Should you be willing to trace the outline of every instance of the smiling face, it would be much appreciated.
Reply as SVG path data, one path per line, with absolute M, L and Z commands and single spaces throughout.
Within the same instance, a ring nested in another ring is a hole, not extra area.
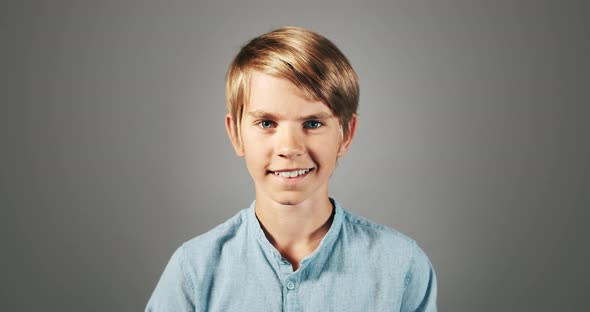
M 320 202 L 328 199 L 328 180 L 336 165 L 337 158 L 344 155 L 348 149 L 356 128 L 356 114 L 351 121 L 347 137 L 343 138 L 340 122 L 333 114 L 328 106 L 318 101 L 311 101 L 305 98 L 300 90 L 288 80 L 258 72 L 253 72 L 250 87 L 249 103 L 245 107 L 240 125 L 241 139 L 237 137 L 233 128 L 235 124 L 229 114 L 225 119 L 228 133 L 238 156 L 245 158 L 246 164 L 255 184 L 257 201 L 266 202 L 270 201 L 282 205 L 296 205 L 306 202 Z

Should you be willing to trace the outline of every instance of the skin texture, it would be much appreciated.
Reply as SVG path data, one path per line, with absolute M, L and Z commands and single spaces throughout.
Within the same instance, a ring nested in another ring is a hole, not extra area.
M 332 206 L 328 196 L 329 179 L 335 168 L 338 157 L 344 156 L 350 145 L 356 129 L 356 114 L 352 119 L 348 136 L 343 138 L 340 122 L 333 114 L 328 106 L 321 102 L 307 100 L 296 86 L 287 80 L 262 73 L 253 72 L 250 89 L 250 101 L 245 108 L 241 124 L 241 140 L 233 135 L 233 121 L 230 115 L 226 115 L 226 127 L 237 155 L 244 158 L 250 174 L 254 180 L 256 197 L 256 214 L 271 241 L 283 255 L 287 259 L 297 268 L 299 261 L 315 249 L 331 225 Z M 278 176 L 274 172 L 295 169 L 312 169 L 308 174 L 294 178 L 286 178 Z

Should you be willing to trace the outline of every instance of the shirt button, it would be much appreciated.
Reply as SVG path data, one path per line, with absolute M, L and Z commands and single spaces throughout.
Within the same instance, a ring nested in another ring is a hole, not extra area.
M 295 284 L 292 282 L 290 281 L 286 284 L 287 288 L 287 289 L 292 290 L 295 288 Z

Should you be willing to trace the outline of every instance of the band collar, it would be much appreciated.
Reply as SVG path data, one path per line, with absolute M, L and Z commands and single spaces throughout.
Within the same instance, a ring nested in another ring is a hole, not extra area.
M 315 264 L 321 264 L 326 260 L 336 241 L 343 223 L 343 210 L 337 201 L 329 197 L 330 202 L 332 203 L 334 216 L 330 228 L 321 241 L 318 247 L 309 255 L 300 262 L 300 270 L 312 262 Z M 279 252 L 268 240 L 255 214 L 255 205 L 256 201 L 253 201 L 247 211 L 249 232 L 253 235 L 253 238 L 257 240 L 269 262 L 274 263 L 283 258 L 282 257 Z

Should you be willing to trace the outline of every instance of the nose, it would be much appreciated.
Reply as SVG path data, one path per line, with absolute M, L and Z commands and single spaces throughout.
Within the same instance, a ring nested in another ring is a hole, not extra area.
M 278 135 L 276 137 L 276 153 L 279 157 L 283 158 L 292 159 L 300 156 L 305 153 L 305 148 L 303 134 L 300 129 L 297 129 L 297 127 L 287 126 L 279 127 L 278 131 Z

